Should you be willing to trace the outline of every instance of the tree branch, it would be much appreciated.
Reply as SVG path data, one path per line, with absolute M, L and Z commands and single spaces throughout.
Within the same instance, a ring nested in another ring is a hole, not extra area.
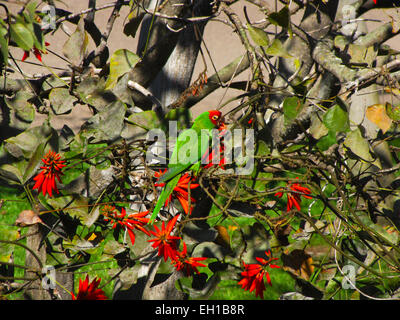
M 325 39 L 318 42 L 313 51 L 312 56 L 317 63 L 337 77 L 341 82 L 347 82 L 356 80 L 357 73 L 356 71 L 342 64 L 342 60 L 334 54 L 333 49 L 333 41 L 330 39 Z
M 107 47 L 107 42 L 113 27 L 115 21 L 119 14 L 119 12 L 124 2 L 123 0 L 118 0 L 114 7 L 112 12 L 108 20 L 106 28 L 101 37 L 100 45 L 88 55 L 85 59 L 83 63 L 84 66 L 90 65 L 88 64 L 93 61 L 95 65 L 96 67 L 100 67 L 104 65 L 108 58 L 108 54 L 104 54 L 109 51 Z M 98 57 L 100 57 L 99 61 L 94 61 Z
M 205 84 L 199 94 L 195 96 L 188 96 L 186 90 L 175 102 L 168 106 L 168 109 L 171 109 L 181 107 L 189 108 L 197 103 L 214 91 L 220 87 L 225 83 L 231 80 L 231 79 L 245 70 L 250 67 L 250 62 L 247 54 L 236 59 L 224 67 L 215 74 L 208 78 L 207 84 Z
M 154 79 L 165 64 L 177 44 L 181 32 L 172 32 L 167 26 L 167 24 L 173 29 L 179 30 L 182 26 L 182 22 L 177 19 L 168 19 L 156 17 L 152 28 L 148 44 L 148 48 L 141 60 L 129 73 L 129 79 L 147 88 Z M 159 12 L 168 16 L 184 17 L 187 13 L 187 7 L 183 5 L 181 0 L 169 0 Z M 150 107 L 147 103 L 147 99 L 138 91 L 134 91 L 132 96 L 133 101 L 139 106 L 146 109 Z

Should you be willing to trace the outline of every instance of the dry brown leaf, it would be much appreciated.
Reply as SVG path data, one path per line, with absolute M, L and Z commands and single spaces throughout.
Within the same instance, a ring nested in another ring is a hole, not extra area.
M 382 131 L 384 134 L 390 128 L 392 123 L 392 119 L 387 115 L 385 107 L 383 104 L 375 104 L 368 107 L 367 106 L 366 113 L 366 117 L 372 122 L 378 126 Z
M 214 240 L 216 243 L 221 245 L 227 248 L 230 248 L 230 237 L 228 231 L 224 226 L 218 225 L 214 227 L 217 230 L 218 234 L 215 240 Z
M 291 252 L 287 254 L 285 253 L 281 254 L 281 259 L 283 263 L 283 268 L 304 279 L 308 280 L 314 271 L 313 260 L 311 256 L 304 252 L 304 250 L 296 249 Z
M 43 223 L 38 214 L 31 210 L 23 210 L 19 215 L 15 222 L 15 225 L 21 227 L 26 227 L 39 223 Z

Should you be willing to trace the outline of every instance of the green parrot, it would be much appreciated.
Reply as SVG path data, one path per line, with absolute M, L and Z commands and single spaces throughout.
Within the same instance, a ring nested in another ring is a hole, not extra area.
M 168 165 L 168 170 L 158 179 L 158 183 L 165 183 L 159 197 L 150 219 L 149 224 L 153 223 L 159 212 L 177 185 L 181 177 L 183 172 L 189 169 L 197 174 L 197 173 L 200 168 L 200 161 L 202 157 L 208 150 L 212 136 L 212 130 L 224 126 L 221 112 L 216 110 L 211 110 L 201 114 L 195 119 L 191 128 L 183 131 L 178 137 Z

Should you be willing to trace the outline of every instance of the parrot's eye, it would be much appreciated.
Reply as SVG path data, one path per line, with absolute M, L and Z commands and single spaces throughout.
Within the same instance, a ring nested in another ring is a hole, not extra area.
M 216 115 L 214 115 L 213 117 L 212 115 L 212 120 L 216 121 L 220 118 Z

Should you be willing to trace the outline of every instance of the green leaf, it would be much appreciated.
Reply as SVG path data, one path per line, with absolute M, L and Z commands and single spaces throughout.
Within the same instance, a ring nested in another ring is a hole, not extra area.
M 347 46 L 347 50 L 346 52 L 350 57 L 349 63 L 361 63 L 366 64 L 371 67 L 373 62 L 375 61 L 377 55 L 377 51 L 373 46 L 367 47 L 366 47 L 362 45 L 358 45 L 351 43 Z
M 5 101 L 10 110 L 9 121 L 9 125 L 18 129 L 23 130 L 29 128 L 35 116 L 35 110 L 32 104 L 28 100 L 33 97 L 33 94 L 27 91 L 20 90 L 11 98 L 6 98 Z
M 400 105 L 394 106 L 391 104 L 387 102 L 385 106 L 385 109 L 387 114 L 392 120 L 396 121 L 400 121 Z
M 282 44 L 282 43 L 280 40 L 276 39 L 274 39 L 272 43 L 265 51 L 265 53 L 269 55 L 276 56 L 284 58 L 293 58 L 293 56 L 289 54 Z
M 50 76 L 43 80 L 42 89 L 43 91 L 47 91 L 57 87 L 64 87 L 65 85 L 65 81 L 64 81 L 57 76 L 53 75 Z M 78 86 L 79 88 L 79 85 Z
M 289 6 L 285 6 L 278 12 L 273 12 L 268 16 L 268 20 L 274 25 L 279 26 L 283 28 L 288 30 L 290 37 L 292 37 L 292 33 L 290 21 L 290 11 L 288 7 Z
M 303 103 L 298 97 L 295 96 L 291 97 L 286 97 L 283 103 L 283 110 L 285 121 L 286 125 L 287 124 L 293 121 L 298 115 L 302 109 L 303 107 Z
M 79 66 L 82 62 L 85 56 L 88 43 L 88 37 L 87 33 L 84 28 L 84 21 L 82 17 L 78 24 L 76 29 L 73 33 L 68 39 L 65 43 L 63 47 L 63 52 L 64 56 L 68 58 L 71 63 L 76 66 Z
M 310 133 L 314 139 L 318 140 L 323 137 L 327 135 L 329 131 L 328 129 L 323 123 L 320 119 L 320 118 L 317 114 L 313 113 L 311 116 L 311 124 L 309 129 Z
M 43 142 L 47 142 L 52 136 L 53 130 L 49 125 L 46 120 L 42 125 L 35 127 L 30 128 L 18 135 L 5 140 L 6 142 L 5 148 L 10 154 L 17 158 L 24 157 L 27 159 L 31 158 L 33 153 L 36 149 L 39 144 Z
M 77 194 L 71 195 L 63 196 L 52 198 L 47 199 L 47 203 L 55 209 L 62 209 L 65 213 L 74 218 L 78 218 L 84 225 L 89 217 L 88 212 L 88 198 L 84 197 Z
M 127 18 L 129 19 L 127 23 L 124 26 L 124 27 L 123 31 L 125 35 L 135 37 L 136 33 L 145 14 L 145 12 L 138 7 L 140 6 L 136 6 L 129 14 Z
M 182 130 L 186 128 L 191 128 L 192 116 L 190 109 L 186 108 L 174 108 L 169 111 L 165 116 L 165 121 L 177 121 L 177 128 L 178 130 Z
M 367 140 L 362 137 L 361 131 L 358 128 L 354 130 L 349 132 L 348 131 L 346 138 L 344 142 L 344 145 L 348 148 L 356 155 L 365 161 L 369 162 L 373 162 L 375 160 L 372 156 L 370 152 L 370 146 Z
M 32 49 L 34 44 L 34 40 L 32 34 L 28 28 L 23 24 L 19 22 L 16 23 L 11 25 L 11 38 L 21 49 L 25 51 L 29 51 Z
M 72 241 L 65 239 L 63 241 L 63 247 L 70 250 L 74 253 L 76 253 L 80 251 L 83 251 L 89 254 L 95 254 L 99 246 L 94 244 L 88 240 L 82 239 L 77 235 L 75 235 L 72 240 Z
M 396 231 L 392 232 L 388 232 L 385 228 L 380 225 L 373 222 L 368 215 L 362 212 L 358 213 L 359 218 L 366 226 L 379 235 L 383 238 L 393 246 L 397 246 L 399 242 L 399 233 Z M 368 235 L 370 234 L 366 233 L 366 237 L 371 241 L 376 242 Z
M 287 6 L 285 6 L 278 12 L 273 12 L 269 14 L 268 19 L 273 25 L 279 26 L 284 28 L 288 28 L 290 21 L 290 12 Z
M 113 239 L 109 239 L 104 246 L 103 253 L 103 254 L 111 256 L 114 256 L 125 251 L 126 249 L 126 247 L 122 244 Z
M 159 128 L 163 130 L 164 128 L 161 121 L 153 110 L 149 110 L 141 112 L 134 113 L 128 117 L 127 122 L 123 131 L 122 132 L 121 136 L 126 139 L 133 139 L 146 138 L 147 133 L 149 130 Z
M 85 162 L 81 162 L 77 165 L 75 165 L 70 169 L 63 171 L 64 174 L 62 180 L 63 184 L 66 185 L 70 183 L 76 179 L 81 176 L 85 173 L 88 168 L 89 170 L 90 165 Z
M 319 139 L 319 140 L 316 145 L 321 151 L 325 151 L 326 150 L 330 147 L 337 142 L 336 137 L 336 132 L 332 131 L 329 131 L 328 134 Z
M 46 142 L 44 142 L 39 144 L 29 160 L 26 168 L 23 175 L 23 183 L 25 183 L 32 177 L 35 172 L 35 170 L 39 165 L 44 154 L 45 149 L 46 145 Z
M 337 104 L 336 103 L 333 107 L 329 108 L 327 112 L 324 114 L 323 118 L 323 122 L 326 127 L 330 130 L 336 132 L 347 132 L 350 128 L 348 114 L 344 109 Z
M 204 241 L 206 242 L 199 243 L 194 249 L 192 253 L 192 256 L 197 257 L 218 258 L 216 259 L 223 260 L 225 256 L 227 253 L 227 249 L 213 242 Z
M 50 91 L 49 97 L 50 103 L 53 110 L 56 115 L 63 114 L 67 113 L 71 111 L 74 105 L 74 104 L 77 100 L 77 98 L 71 95 L 68 89 L 64 88 L 55 88 Z
M 2 56 L 3 63 L 6 65 L 8 64 L 8 35 L 7 37 L 8 31 L 6 27 L 4 27 L 0 22 L 0 52 Z
M 0 174 L 8 180 L 10 181 L 19 182 L 22 186 L 23 182 L 23 171 L 16 165 L 22 162 L 26 163 L 25 159 L 24 161 L 20 161 L 19 163 L 14 163 L 13 165 L 9 164 L 3 164 L 0 168 Z
M 262 29 L 255 27 L 251 26 L 248 22 L 247 27 L 247 28 L 252 39 L 258 46 L 269 46 L 270 43 L 269 40 L 268 34 Z
M 82 134 L 87 138 L 93 138 L 92 143 L 100 142 L 105 141 L 111 141 L 120 138 L 122 130 L 124 126 L 124 121 L 126 109 L 126 105 L 120 101 L 115 101 L 103 110 L 89 119 L 82 127 Z
M 120 76 L 121 76 L 130 70 L 140 61 L 140 57 L 134 53 L 126 49 L 119 49 L 114 52 L 110 58 L 110 73 L 106 83 L 106 89 L 110 89 L 115 86 Z
M 0 262 L 10 262 L 10 259 L 15 247 L 15 245 L 11 244 L 1 243 L 0 241 Z M 14 241 L 18 239 L 19 237 L 19 231 L 17 230 L 10 230 L 9 227 L 1 226 L 0 227 L 0 239 L 3 240 L 10 241 Z
M 105 90 L 105 81 L 103 78 L 99 79 L 91 77 L 87 77 L 78 85 L 76 91 L 79 95 L 82 101 L 94 107 L 97 111 L 101 111 L 107 107 L 110 103 L 118 100 L 117 96 L 112 92 L 108 90 Z

